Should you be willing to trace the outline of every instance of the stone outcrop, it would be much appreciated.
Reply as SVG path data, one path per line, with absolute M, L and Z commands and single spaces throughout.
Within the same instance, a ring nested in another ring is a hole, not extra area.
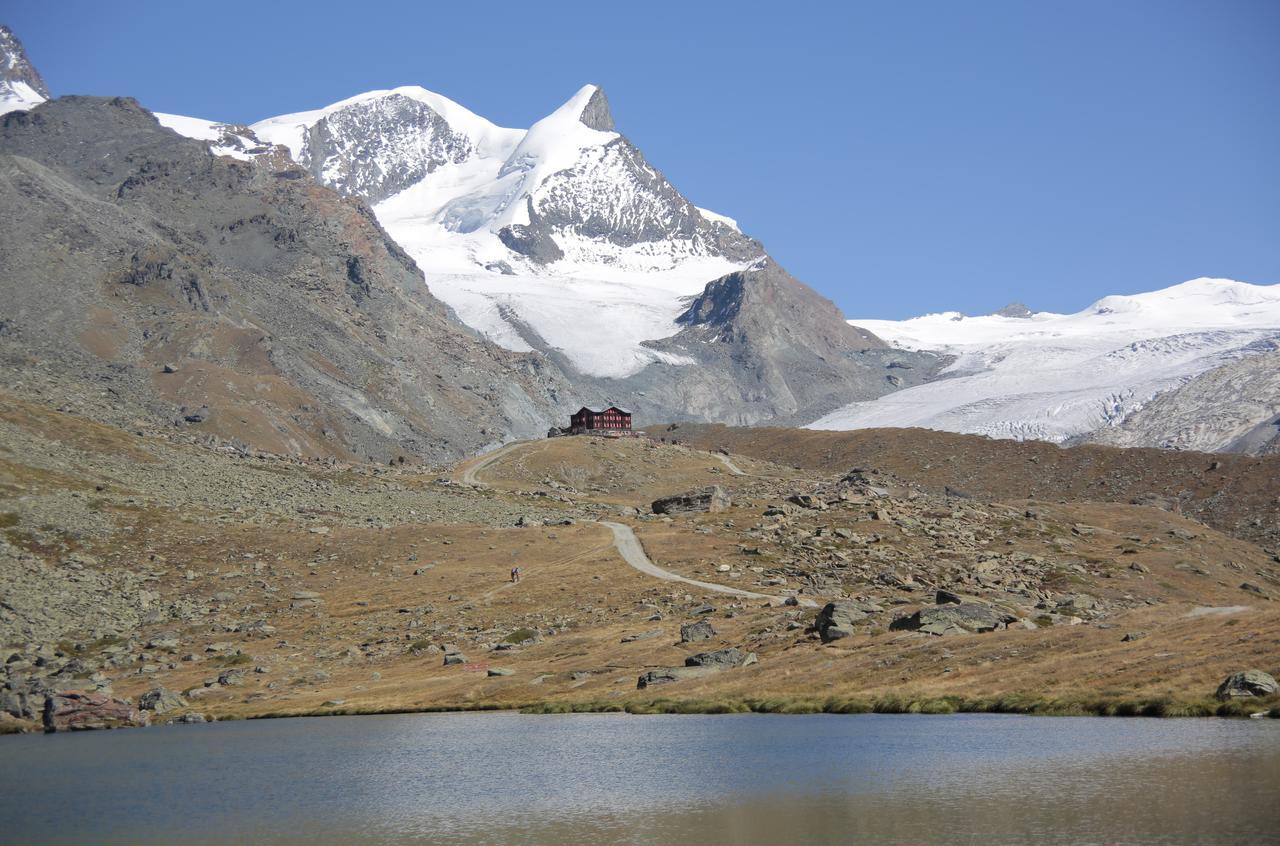
M 43 724 L 47 732 L 105 729 L 148 725 L 147 717 L 127 701 L 115 698 L 103 693 L 79 691 L 67 691 L 49 696 L 45 702 L 43 713 Z
M 847 637 L 854 633 L 858 625 L 868 620 L 869 615 L 858 602 L 846 600 L 838 600 L 825 605 L 818 614 L 815 621 L 815 628 L 823 642 L 827 643 Z
M 187 707 L 187 701 L 178 693 L 162 687 L 156 687 L 143 694 L 139 699 L 138 706 L 140 710 L 151 711 L 158 715 L 164 714 Z
M 731 504 L 731 498 L 720 486 L 716 485 L 703 490 L 660 498 L 652 503 L 652 509 L 655 514 L 672 514 L 702 512 L 718 512 L 726 510 Z
M 934 635 L 950 635 L 988 632 L 1004 627 L 1018 618 L 987 605 L 976 603 L 938 605 L 923 608 L 911 614 L 894 620 L 889 629 L 913 631 Z
M 647 671 L 639 676 L 637 684 L 638 690 L 650 687 L 703 676 L 717 671 L 713 668 L 697 666 L 684 666 L 663 668 Z
M 755 652 L 745 652 L 736 647 L 712 651 L 688 656 L 685 661 L 686 667 L 704 667 L 718 669 L 728 669 L 756 663 L 757 659 Z

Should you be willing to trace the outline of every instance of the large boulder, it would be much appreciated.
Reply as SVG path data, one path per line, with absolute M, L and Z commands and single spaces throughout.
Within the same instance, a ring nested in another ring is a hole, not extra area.
M 1216 698 L 1222 701 L 1238 698 L 1268 696 L 1276 693 L 1280 688 L 1275 678 L 1268 673 L 1256 670 L 1249 670 L 1234 673 L 1229 676 L 1221 683 L 1216 692 Z
M 709 621 L 704 619 L 696 622 L 682 625 L 680 629 L 681 639 L 681 643 L 688 643 L 704 641 L 715 637 L 717 633 Z
M 702 667 L 714 669 L 727 669 L 756 663 L 756 654 L 752 652 L 745 652 L 735 647 L 725 649 L 701 653 L 686 657 L 685 661 L 686 667 Z
M 652 509 L 655 514 L 671 514 L 701 512 L 718 512 L 726 510 L 731 504 L 731 498 L 720 486 L 716 485 L 703 490 L 665 497 L 655 500 L 652 504 Z
M 167 713 L 186 707 L 188 702 L 179 694 L 162 687 L 156 687 L 143 694 L 139 699 L 139 709 L 146 711 L 151 711 L 158 715 Z
M 970 602 L 966 603 L 937 605 L 923 608 L 912 614 L 893 620 L 889 629 L 915 631 L 935 635 L 946 635 L 987 632 L 1005 627 L 1008 623 L 1016 621 L 1017 617 L 983 604 Z
M 847 637 L 854 633 L 857 625 L 868 619 L 868 612 L 858 603 L 851 600 L 838 600 L 829 603 L 821 609 L 815 620 L 815 628 L 824 643 Z
M 43 714 L 44 727 L 47 732 L 86 730 L 148 725 L 147 717 L 125 700 L 114 698 L 102 693 L 78 691 L 68 691 L 51 695 L 46 699 Z

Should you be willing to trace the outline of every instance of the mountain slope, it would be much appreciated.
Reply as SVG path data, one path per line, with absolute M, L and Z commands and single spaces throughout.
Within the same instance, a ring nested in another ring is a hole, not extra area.
M 905 321 L 852 321 L 903 349 L 932 350 L 956 357 L 937 380 L 869 403 L 854 403 L 812 422 L 811 428 L 840 430 L 892 426 L 914 426 L 1006 438 L 1063 441 L 1119 423 L 1162 392 L 1179 386 L 1190 378 L 1234 359 L 1264 350 L 1280 338 L 1280 286 L 1260 286 L 1220 279 L 1198 279 L 1148 294 L 1105 297 L 1083 311 L 1069 315 L 1038 313 L 1015 318 L 994 315 L 971 318 L 949 312 Z
M 42 395 L 63 397 L 68 406 L 130 426 L 136 419 L 284 453 L 381 460 L 409 454 L 442 461 L 512 437 L 542 434 L 566 387 L 555 368 L 539 358 L 511 353 L 474 337 L 428 292 L 413 261 L 387 236 L 366 206 L 323 187 L 281 154 L 261 154 L 249 163 L 211 154 L 205 144 L 172 133 L 131 99 L 67 97 L 4 116 L 0 125 L 0 207 L 23 210 L 0 233 L 5 272 L 0 279 L 0 343 L 8 379 Z
M 338 192 L 366 197 L 389 232 L 424 268 L 429 286 L 470 325 L 510 350 L 553 350 L 584 377 L 623 378 L 654 364 L 688 363 L 658 355 L 644 342 L 677 334 L 686 298 L 698 295 L 710 280 L 746 267 L 763 256 L 763 250 L 719 216 L 706 216 L 681 196 L 615 128 L 603 90 L 587 85 L 557 110 L 527 130 L 501 128 L 440 95 L 414 86 L 359 95 L 318 110 L 273 118 L 253 124 L 252 130 L 266 142 L 283 144 L 300 164 Z
M 262 143 L 281 144 L 311 174 L 341 193 L 366 197 L 388 231 L 424 269 L 428 285 L 464 322 L 509 350 L 539 352 L 563 368 L 583 397 L 605 396 L 633 407 L 642 418 L 722 420 L 735 423 L 809 419 L 851 400 L 870 398 L 922 380 L 935 368 L 931 355 L 897 356 L 905 366 L 889 379 L 884 371 L 883 345 L 869 333 L 846 326 L 831 304 L 773 266 L 763 250 L 728 218 L 694 207 L 618 132 L 603 89 L 589 85 L 528 130 L 501 128 L 439 94 L 412 86 L 361 94 L 324 108 L 260 121 L 247 130 Z M 740 297 L 733 314 L 704 307 L 730 289 L 762 293 Z M 785 314 L 786 328 L 768 325 Z

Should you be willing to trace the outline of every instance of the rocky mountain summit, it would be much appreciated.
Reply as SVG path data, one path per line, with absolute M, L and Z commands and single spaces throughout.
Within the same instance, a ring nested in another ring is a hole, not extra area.
M 50 94 L 45 82 L 28 58 L 22 44 L 9 27 L 0 24 L 0 114 L 19 109 L 29 108 L 49 98 Z

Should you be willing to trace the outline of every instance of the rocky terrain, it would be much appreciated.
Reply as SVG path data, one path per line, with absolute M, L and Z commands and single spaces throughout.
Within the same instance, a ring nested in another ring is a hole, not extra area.
M 1146 448 L 1117 449 L 1088 446 L 1064 448 L 1041 442 L 1018 442 L 918 429 L 882 429 L 830 432 L 765 427 L 743 428 L 696 424 L 650 427 L 653 436 L 703 449 L 722 449 L 814 472 L 834 466 L 874 467 L 912 481 L 931 491 L 962 497 L 1106 502 L 1127 505 L 1147 505 L 1187 516 L 1230 534 L 1280 552 L 1280 459 L 1270 456 L 1211 455 Z
M 1274 550 L 1148 505 L 949 493 L 880 467 L 833 462 L 814 470 L 650 439 L 556 438 L 514 445 L 492 459 L 441 468 L 304 459 L 215 445 L 180 427 L 140 433 L 95 421 L 51 402 L 5 391 L 0 398 L 0 643 L 4 648 L 3 719 L 10 729 L 66 729 L 288 714 L 460 708 L 703 710 L 1011 709 L 1044 712 L 1253 713 L 1276 704 L 1260 674 L 1217 692 L 1231 673 L 1273 674 L 1280 637 L 1280 564 Z
M 133 100 L 67 97 L 4 116 L 0 131 L 0 206 L 19 210 L 0 234 L 5 269 L 0 281 L 0 353 L 8 386 L 58 382 L 58 395 L 75 404 L 105 393 L 104 411 L 113 421 L 189 427 L 226 442 L 297 455 L 389 460 L 402 456 L 423 460 L 450 459 L 517 434 L 540 434 L 567 386 L 557 368 L 536 356 L 514 354 L 475 337 L 424 287 L 418 267 L 385 234 L 367 207 L 319 185 L 287 158 L 241 161 L 211 154 L 206 146 L 165 129 Z

